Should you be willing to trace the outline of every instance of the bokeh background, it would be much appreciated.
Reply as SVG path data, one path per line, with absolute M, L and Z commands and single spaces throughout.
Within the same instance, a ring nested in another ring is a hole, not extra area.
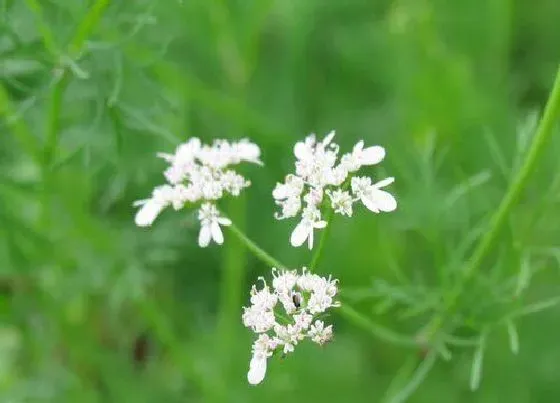
M 302 343 L 290 357 L 271 360 L 265 383 L 253 388 L 245 382 L 252 336 L 240 323 L 241 305 L 247 304 L 249 285 L 270 269 L 248 254 L 229 232 L 224 247 L 197 248 L 198 221 L 191 211 L 166 211 L 149 230 L 134 227 L 132 201 L 148 197 L 153 186 L 162 182 L 163 162 L 155 157 L 157 151 L 169 151 L 192 135 L 202 139 L 247 137 L 261 145 L 265 167 L 246 166 L 242 171 L 254 182 L 241 199 L 221 206 L 257 243 L 286 264 L 299 268 L 311 259 L 308 250 L 289 247 L 288 238 L 294 222 L 275 222 L 271 190 L 293 167 L 292 144 L 312 131 L 321 135 L 335 128 L 343 151 L 360 139 L 387 147 L 388 157 L 371 175 L 396 177 L 391 189 L 400 202 L 396 213 L 376 216 L 360 209 L 353 218 L 334 221 L 319 271 L 336 275 L 358 311 L 375 322 L 413 337 L 440 310 L 442 297 L 453 285 L 458 271 L 519 169 L 560 61 L 560 4 L 557 0 L 519 1 L 369 0 L 162 0 L 0 0 L 0 399 L 1 403 L 40 402 L 397 402 L 408 396 L 410 402 L 557 402 L 560 395 L 560 308 L 554 307 L 558 295 L 560 243 L 560 139 L 552 139 L 491 253 L 461 300 L 462 323 L 454 333 L 462 347 L 450 345 L 451 360 L 440 359 L 409 397 L 410 376 L 427 352 L 424 347 L 406 348 L 378 338 L 335 313 L 335 340 L 323 348 Z M 467 341 L 486 333 L 481 385 L 474 393 L 469 387 L 474 350 Z M 501 317 L 529 306 L 514 322 L 520 339 L 518 355 L 511 353 L 511 335 Z

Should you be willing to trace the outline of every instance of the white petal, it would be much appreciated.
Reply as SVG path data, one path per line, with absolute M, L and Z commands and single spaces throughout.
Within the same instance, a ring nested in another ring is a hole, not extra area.
M 393 183 L 395 179 L 393 178 L 395 177 L 389 177 L 387 178 L 382 180 L 372 185 L 374 186 L 374 187 L 378 189 Z
M 295 247 L 298 247 L 302 245 L 308 237 L 310 232 L 310 229 L 307 223 L 303 220 L 295 227 L 291 235 L 291 245 Z
M 364 165 L 372 165 L 376 164 L 380 162 L 384 159 L 385 155 L 385 149 L 380 146 L 374 146 L 363 149 L 361 152 L 360 157 L 361 163 Z
M 232 223 L 233 222 L 229 219 L 224 217 L 219 217 L 217 220 L 220 225 L 225 226 L 230 226 Z
M 321 229 L 325 228 L 327 225 L 327 221 L 325 221 L 321 220 L 323 221 L 318 221 L 313 224 L 314 228 Z
M 151 225 L 158 215 L 163 209 L 165 205 L 156 202 L 150 199 L 145 202 L 135 216 L 135 221 L 136 225 L 143 227 Z
M 302 160 L 306 159 L 310 154 L 308 148 L 304 142 L 297 142 L 294 147 L 294 155 L 295 155 L 297 159 Z
M 313 229 L 310 229 L 308 237 L 308 249 L 311 250 L 312 250 L 314 241 L 314 233 Z
M 325 146 L 326 146 L 331 142 L 335 135 L 335 130 L 332 130 L 332 131 L 328 133 L 324 140 L 322 141 L 322 145 Z
M 207 225 L 202 225 L 199 234 L 198 242 L 200 247 L 206 247 L 209 245 L 211 238 L 211 231 L 209 226 Z
M 132 205 L 135 207 L 141 206 L 145 204 L 150 201 L 152 200 L 150 199 L 141 199 L 143 200 L 138 200 L 134 201 Z
M 262 382 L 265 376 L 267 367 L 267 358 L 260 358 L 260 359 L 253 357 L 250 362 L 249 370 L 247 376 L 248 382 L 253 385 L 256 385 Z
M 372 193 L 372 197 L 377 205 L 378 209 L 384 212 L 391 212 L 397 209 L 397 202 L 393 195 L 387 192 L 381 190 L 377 190 Z
M 356 153 L 361 153 L 362 150 L 364 145 L 364 141 L 362 140 L 360 140 L 353 148 L 353 152 Z
M 286 199 L 289 195 L 289 190 L 290 190 L 289 186 L 288 186 L 284 184 L 277 184 L 272 193 L 273 194 L 273 198 L 277 200 L 282 200 Z
M 364 195 L 361 199 L 362 203 L 371 211 L 377 213 L 381 212 L 380 211 L 376 202 L 373 198 L 371 194 L 371 193 L 367 195 Z
M 223 236 L 221 229 L 217 221 L 213 221 L 210 226 L 211 230 L 212 239 L 219 245 L 223 244 L 224 239 Z

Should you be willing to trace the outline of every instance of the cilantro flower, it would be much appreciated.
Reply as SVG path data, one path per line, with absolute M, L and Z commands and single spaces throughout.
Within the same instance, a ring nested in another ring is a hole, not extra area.
M 155 187 L 150 198 L 134 202 L 134 206 L 140 207 L 135 216 L 135 223 L 142 227 L 150 226 L 164 209 L 171 205 L 174 210 L 181 210 L 186 204 L 193 207 L 200 206 L 198 215 L 201 225 L 198 241 L 200 247 L 207 247 L 211 241 L 221 245 L 224 240 L 220 226 L 226 226 L 231 225 L 231 220 L 221 216 L 215 203 L 226 195 L 237 196 L 247 187 L 251 185 L 249 181 L 229 167 L 243 162 L 247 162 L 261 165 L 259 147 L 245 139 L 235 142 L 229 142 L 225 140 L 216 140 L 210 145 L 205 145 L 197 138 L 191 138 L 186 142 L 179 145 L 173 154 L 163 153 L 158 153 L 159 157 L 165 160 L 169 165 L 164 172 L 166 184 Z
M 333 140 L 336 132 L 332 131 L 321 141 L 316 140 L 315 135 L 310 135 L 303 141 L 297 142 L 294 148 L 295 161 L 295 174 L 288 174 L 283 183 L 277 183 L 272 193 L 274 200 L 282 211 L 274 215 L 278 220 L 296 217 L 301 214 L 300 220 L 293 230 L 290 240 L 292 246 L 299 247 L 307 241 L 308 248 L 312 249 L 314 242 L 314 230 L 324 228 L 329 224 L 322 218 L 326 209 L 332 209 L 334 213 L 351 217 L 353 213 L 353 204 L 358 201 L 371 211 L 377 213 L 394 211 L 398 205 L 394 196 L 382 189 L 393 182 L 394 178 L 388 178 L 372 184 L 370 177 L 353 175 L 363 167 L 380 163 L 385 157 L 384 147 L 377 146 L 365 147 L 363 141 L 359 141 L 350 152 L 339 157 L 339 147 Z
M 258 336 L 252 347 L 252 355 L 247 376 L 249 384 L 258 384 L 263 381 L 266 373 L 268 358 L 280 351 L 284 354 L 292 353 L 300 342 L 306 339 L 321 345 L 332 339 L 332 325 L 326 326 L 322 320 L 316 319 L 319 315 L 323 316 L 332 307 L 337 307 L 341 305 L 335 298 L 338 291 L 337 280 L 330 277 L 326 278 L 308 272 L 304 266 L 300 274 L 297 270 L 282 270 L 272 269 L 272 289 L 263 278 L 259 278 L 263 285 L 261 289 L 257 289 L 256 284 L 251 287 L 250 307 L 243 307 L 242 321 L 245 326 L 255 332 Z

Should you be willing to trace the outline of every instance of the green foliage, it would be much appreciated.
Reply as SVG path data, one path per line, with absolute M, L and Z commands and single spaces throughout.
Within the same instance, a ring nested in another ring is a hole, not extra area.
M 487 250 L 478 253 L 502 200 L 523 171 L 560 58 L 559 2 L 551 0 L 533 2 L 410 0 L 283 1 L 93 0 L 0 0 L 0 402 L 42 402 L 327 401 L 331 402 L 554 401 L 559 393 L 560 350 L 557 344 L 560 254 L 560 142 L 558 134 L 550 138 Z M 271 362 L 265 383 L 253 389 L 246 382 L 251 340 L 239 321 L 250 283 L 270 268 L 248 252 L 230 230 L 224 247 L 201 250 L 196 246 L 197 222 L 191 212 L 166 212 L 149 231 L 134 227 L 132 201 L 144 198 L 163 178 L 155 151 L 168 151 L 189 136 L 236 138 L 248 136 L 262 147 L 265 167 L 249 174 L 253 184 L 243 199 L 227 206 L 238 228 L 282 263 L 296 268 L 312 261 L 309 251 L 289 246 L 290 223 L 274 221 L 271 189 L 291 168 L 293 143 L 309 132 L 323 133 L 335 127 L 343 149 L 360 139 L 386 147 L 388 155 L 379 173 L 396 177 L 393 189 L 400 203 L 396 213 L 383 216 L 360 213 L 351 220 L 335 219 L 317 269 L 340 278 L 345 304 L 334 319 L 336 339 L 323 349 L 301 346 L 295 355 Z

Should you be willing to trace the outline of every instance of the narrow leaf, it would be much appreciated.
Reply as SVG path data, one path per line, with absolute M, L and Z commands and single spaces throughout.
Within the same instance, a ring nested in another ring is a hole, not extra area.
M 517 355 L 519 351 L 519 338 L 517 329 L 515 324 L 512 320 L 508 320 L 506 324 L 509 337 L 509 340 L 510 348 L 513 354 Z
M 416 369 L 410 378 L 410 380 L 400 388 L 399 392 L 384 401 L 386 403 L 403 403 L 409 399 L 427 377 L 437 361 L 437 353 L 432 350 L 420 365 Z
M 515 293 L 515 297 L 519 297 L 528 286 L 530 282 L 531 278 L 531 273 L 530 260 L 528 254 L 524 254 L 521 259 L 520 268 L 517 278 L 517 284 Z
M 473 357 L 470 380 L 470 388 L 473 392 L 479 388 L 482 376 L 483 365 L 484 353 L 486 340 L 486 336 L 483 332 L 480 337 L 479 343 Z

